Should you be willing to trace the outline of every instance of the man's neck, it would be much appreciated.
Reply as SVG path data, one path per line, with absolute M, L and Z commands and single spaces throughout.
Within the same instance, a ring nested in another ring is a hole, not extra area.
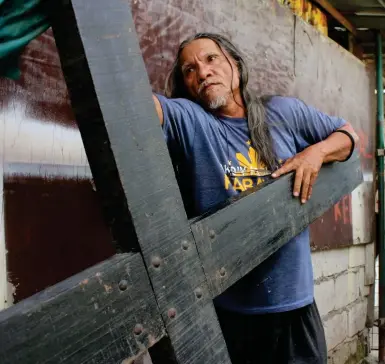
M 246 116 L 246 110 L 242 99 L 240 97 L 239 100 L 236 100 L 232 99 L 224 106 L 215 111 L 215 113 L 219 116 L 229 117 L 234 118 L 245 118 Z

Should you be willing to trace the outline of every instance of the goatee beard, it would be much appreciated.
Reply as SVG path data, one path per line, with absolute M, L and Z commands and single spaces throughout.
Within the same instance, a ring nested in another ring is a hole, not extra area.
M 223 94 L 222 96 L 218 96 L 212 100 L 208 103 L 208 108 L 211 110 L 216 110 L 226 105 L 228 98 L 229 95 L 224 96 Z

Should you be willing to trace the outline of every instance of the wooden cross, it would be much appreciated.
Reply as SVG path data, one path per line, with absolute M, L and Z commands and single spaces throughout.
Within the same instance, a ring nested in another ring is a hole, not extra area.
M 115 256 L 27 299 L 0 313 L 0 364 L 71 363 L 131 363 L 139 354 L 152 347 L 151 355 L 154 363 L 203 364 L 231 363 L 213 305 L 213 299 L 244 276 L 361 183 L 362 178 L 358 153 L 345 163 L 333 163 L 322 168 L 311 200 L 304 206 L 291 196 L 292 182 L 289 175 L 229 203 L 208 215 L 189 222 L 186 215 L 162 131 L 154 108 L 150 86 L 140 50 L 128 1 L 118 0 L 63 0 L 52 17 L 53 30 L 72 104 L 94 179 L 114 241 L 117 252 Z

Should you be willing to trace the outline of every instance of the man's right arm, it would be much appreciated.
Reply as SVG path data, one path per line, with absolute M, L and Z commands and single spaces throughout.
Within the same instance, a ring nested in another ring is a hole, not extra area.
M 184 147 L 185 148 L 190 148 L 195 135 L 196 125 L 202 117 L 203 111 L 198 105 L 188 100 L 180 98 L 181 99 L 169 99 L 164 96 L 153 93 L 153 98 L 156 111 L 165 137 L 168 144 L 175 143 Z
M 154 101 L 157 114 L 160 121 L 160 124 L 163 126 L 164 119 L 163 112 L 160 102 L 158 99 L 155 95 L 153 95 L 153 99 Z

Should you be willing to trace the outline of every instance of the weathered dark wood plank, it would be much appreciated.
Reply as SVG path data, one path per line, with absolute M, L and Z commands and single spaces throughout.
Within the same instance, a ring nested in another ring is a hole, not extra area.
M 71 363 L 76 364 L 86 363 L 104 364 L 122 363 L 124 359 L 132 358 L 161 339 L 165 333 L 163 325 L 141 256 L 137 254 L 121 254 L 72 277 L 25 300 L 6 310 L 0 312 L 0 363 L 5 364 Z
M 292 175 L 287 175 L 260 189 L 205 218 L 192 224 L 192 228 L 200 256 L 209 285 L 210 290 L 215 296 L 221 293 L 254 268 L 276 251 L 293 237 L 297 235 L 345 195 L 349 193 L 363 181 L 358 153 L 354 153 L 350 160 L 344 163 L 334 163 L 323 167 L 316 182 L 311 199 L 303 206 L 298 199 L 292 197 Z
M 162 131 L 155 111 L 149 83 L 137 39 L 128 1 L 114 0 L 107 1 L 101 0 L 74 0 L 62 2 L 53 16 L 53 29 L 72 103 L 97 189 L 105 205 L 117 244 L 125 250 L 141 250 L 167 331 L 179 363 L 229 363 L 228 353 L 216 315 L 195 244 L 186 215 Z

